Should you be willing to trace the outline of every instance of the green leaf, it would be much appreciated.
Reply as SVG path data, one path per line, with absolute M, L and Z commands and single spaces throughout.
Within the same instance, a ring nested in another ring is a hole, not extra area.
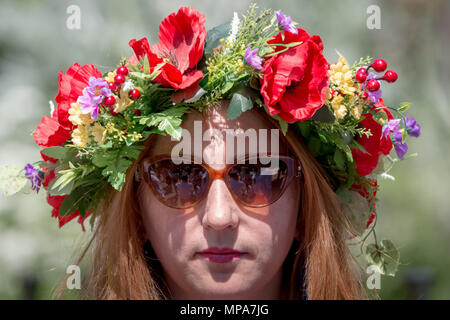
M 54 183 L 56 183 L 56 179 L 54 179 L 49 185 L 48 191 L 50 195 L 54 196 L 57 195 L 66 195 L 71 193 L 75 184 L 75 180 L 71 180 L 66 184 L 64 186 L 60 186 L 59 188 L 53 186 Z
M 331 144 L 327 143 L 322 143 L 321 142 L 320 147 L 319 155 L 323 155 L 334 154 L 335 148 L 335 146 Z
M 355 140 L 354 139 L 350 146 L 351 148 L 356 149 L 368 154 L 368 153 L 362 145 L 360 144 Z
M 221 89 L 221 93 L 224 94 L 227 92 L 233 87 L 234 83 L 233 81 L 226 81 L 224 85 L 223 85 Z
M 96 190 L 96 185 L 88 187 L 84 188 L 80 187 L 75 190 L 65 198 L 60 207 L 59 212 L 59 216 L 67 216 L 73 213 L 78 209 L 81 216 L 85 216 L 85 209 L 89 204 L 92 194 Z
M 93 157 L 92 161 L 94 165 L 100 168 L 104 168 L 102 172 L 102 175 L 108 178 L 108 182 L 117 190 L 120 191 L 125 181 L 125 174 L 127 170 L 132 163 L 131 160 L 136 159 L 139 155 L 141 147 L 135 146 L 125 146 L 120 149 L 110 151 L 106 151 L 98 153 Z
M 343 147 L 343 151 L 344 151 L 348 161 L 351 162 L 353 162 L 354 161 L 352 151 L 351 153 L 351 149 L 348 145 L 345 145 L 344 149 Z
M 146 117 L 142 117 L 139 122 L 141 124 L 146 125 L 150 127 L 157 126 L 158 130 L 165 132 L 173 137 L 177 140 L 181 139 L 182 130 L 180 126 L 182 122 L 182 117 L 185 113 L 189 112 L 189 108 L 185 107 L 173 107 L 175 108 L 170 108 L 157 113 L 152 114 Z
M 308 147 L 311 152 L 314 156 L 318 156 L 320 151 L 320 139 L 317 139 L 319 138 L 313 136 L 313 137 L 310 138 L 308 142 Z
M 410 108 L 412 104 L 409 102 L 403 102 L 399 104 L 397 108 L 397 111 L 401 112 L 405 112 Z
M 130 72 L 129 75 L 130 77 L 142 80 L 146 80 L 151 78 L 151 76 L 147 74 L 145 74 L 141 72 Z
M 405 142 L 407 136 L 408 136 L 407 130 L 403 130 L 402 133 L 402 143 L 404 143 L 404 140 Z
M 323 142 L 327 143 L 328 141 L 327 137 L 323 134 L 323 133 L 319 132 L 317 133 L 319 137 Z
M 278 120 L 279 125 L 280 125 L 281 130 L 284 136 L 285 135 L 286 135 L 288 128 L 288 123 L 280 117 L 278 115 L 274 115 L 273 117 Z
M 383 249 L 385 255 L 384 256 L 384 271 L 386 275 L 395 276 L 396 273 L 398 268 L 400 257 L 400 255 L 397 249 L 392 242 L 393 241 L 387 240 L 382 240 L 381 242 L 381 246 Z
M 253 107 L 253 103 L 251 99 L 244 96 L 238 93 L 235 93 L 232 98 L 229 105 L 227 113 L 228 120 L 232 120 L 237 118 L 238 117 L 244 112 L 251 109 Z
M 349 171 L 348 172 L 348 178 L 347 182 L 346 187 L 349 188 L 353 185 L 355 178 L 356 168 L 356 164 L 352 162 L 348 165 L 351 167 Z
M 150 68 L 149 59 L 144 57 L 143 61 L 144 63 L 143 67 L 144 66 L 143 70 L 145 74 L 149 74 L 150 72 Z
M 159 130 L 167 132 L 168 134 L 174 138 L 174 139 L 179 140 L 181 139 L 182 130 L 180 126 L 182 121 L 180 118 L 173 118 L 169 117 L 165 119 L 164 119 L 159 123 L 158 128 Z
M 73 185 L 76 177 L 78 177 L 76 175 L 73 171 L 69 169 L 66 173 L 59 175 L 59 177 L 54 179 L 49 185 L 49 189 L 48 187 L 49 192 L 53 195 L 58 195 L 69 194 L 72 190 Z
M 398 251 L 390 240 L 382 240 L 380 245 L 375 244 L 371 244 L 366 247 L 366 259 L 369 264 L 373 264 L 378 266 L 382 274 L 391 276 L 395 276 L 398 268 L 400 255 Z
M 207 89 L 208 85 L 208 81 L 209 79 L 207 75 L 205 74 L 203 78 L 199 83 L 198 85 L 205 90 Z
M 336 190 L 336 193 L 344 203 L 348 203 L 351 201 L 351 197 L 349 189 L 346 186 L 342 185 Z
M 314 120 L 326 123 L 331 123 L 335 121 L 335 117 L 333 112 L 332 112 L 328 106 L 324 105 L 322 107 L 318 109 L 310 119 L 310 120 Z
M 354 141 L 354 140 L 353 136 L 349 130 L 346 130 L 345 132 L 341 134 L 341 138 L 342 138 L 344 144 L 349 145 Z
M 231 23 L 228 22 L 215 27 L 207 32 L 206 42 L 204 51 L 207 58 L 212 54 L 214 48 L 218 47 L 221 43 L 220 42 L 221 39 L 227 38 L 230 33 L 231 29 Z
M 301 135 L 307 139 L 309 138 L 311 131 L 311 126 L 309 122 L 303 121 L 298 121 L 300 122 L 296 122 L 297 127 L 299 128 Z
M 63 159 L 66 157 L 67 153 L 70 149 L 71 148 L 66 148 L 59 146 L 51 146 L 53 147 L 48 147 L 40 151 L 43 153 L 43 154 L 49 157 L 56 159 Z
M 345 156 L 341 150 L 337 149 L 336 148 L 333 158 L 334 162 L 336 165 L 338 169 L 343 170 L 345 169 Z

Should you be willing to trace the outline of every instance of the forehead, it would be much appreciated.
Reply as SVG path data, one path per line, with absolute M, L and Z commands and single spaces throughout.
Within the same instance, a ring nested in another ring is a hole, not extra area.
M 255 136 L 258 144 L 265 140 L 268 151 L 275 150 L 272 142 L 277 142 L 280 154 L 287 150 L 287 145 L 281 137 L 282 133 L 267 119 L 257 111 L 251 110 L 242 113 L 238 118 L 231 120 L 227 120 L 227 110 L 228 104 L 224 104 L 217 106 L 209 106 L 207 112 L 203 113 L 196 111 L 186 114 L 186 118 L 180 126 L 190 134 L 182 136 L 183 140 L 190 140 L 193 147 L 195 143 L 195 139 L 200 139 L 203 150 L 206 150 L 214 144 L 216 148 L 226 148 L 227 139 L 232 137 L 231 134 L 245 134 L 245 148 L 238 150 L 238 141 L 234 142 L 235 155 L 240 156 L 244 151 L 245 155 L 254 153 L 254 146 Z M 170 155 L 173 149 L 180 141 L 173 141 L 169 135 L 164 136 L 158 135 L 154 138 L 152 148 L 150 151 L 150 156 L 163 154 Z M 276 132 L 278 132 L 278 136 L 275 138 Z M 253 140 L 249 137 L 252 136 Z

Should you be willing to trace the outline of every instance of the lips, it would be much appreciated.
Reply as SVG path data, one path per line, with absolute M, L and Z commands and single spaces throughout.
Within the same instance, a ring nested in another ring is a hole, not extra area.
M 229 248 L 220 248 L 212 247 L 214 248 L 209 248 L 199 252 L 197 252 L 198 255 L 212 262 L 217 263 L 228 263 L 238 259 L 242 257 L 242 256 L 247 253 L 236 250 Z

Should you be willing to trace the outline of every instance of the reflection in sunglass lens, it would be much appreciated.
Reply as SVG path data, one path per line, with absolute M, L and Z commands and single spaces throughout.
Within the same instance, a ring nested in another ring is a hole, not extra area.
M 266 205 L 279 197 L 287 179 L 288 173 L 288 168 L 285 162 L 280 160 L 278 165 L 272 169 L 270 163 L 266 164 L 259 162 L 256 164 L 238 164 L 231 168 L 228 175 L 229 183 L 234 193 L 242 202 L 253 206 Z
M 163 202 L 169 206 L 177 208 L 185 208 L 197 201 L 203 196 L 207 186 L 209 177 L 207 170 L 200 165 L 196 164 L 184 164 L 176 165 L 169 159 L 156 162 L 149 166 L 148 171 L 148 175 L 156 192 L 158 193 Z

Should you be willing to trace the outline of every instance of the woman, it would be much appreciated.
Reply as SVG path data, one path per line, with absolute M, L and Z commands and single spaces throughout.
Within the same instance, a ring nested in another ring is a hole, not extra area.
M 306 296 L 310 299 L 353 299 L 361 297 L 360 281 L 346 244 L 349 233 L 335 194 L 331 189 L 325 173 L 299 137 L 290 132 L 285 142 L 280 140 L 280 154 L 288 155 L 291 149 L 300 163 L 302 175 L 292 180 L 278 200 L 266 207 L 252 208 L 234 199 L 223 178 L 215 179 L 201 201 L 188 209 L 171 208 L 158 199 L 158 194 L 142 179 L 133 179 L 139 167 L 141 177 L 144 160 L 156 155 L 170 154 L 175 143 L 166 136 L 155 136 L 149 139 L 139 158 L 129 169 L 124 187 L 121 192 L 112 192 L 98 218 L 98 225 L 93 237 L 94 257 L 88 297 L 107 299 L 302 299 Z M 190 113 L 181 127 L 193 132 L 193 121 L 203 121 L 203 128 L 268 129 L 279 128 L 265 112 L 255 109 L 244 113 L 235 120 L 227 120 L 226 113 L 228 103 L 224 102 L 208 110 L 208 114 Z M 229 248 L 245 252 L 233 261 L 222 263 L 212 261 L 197 253 L 209 247 Z M 204 155 L 211 157 L 210 162 L 224 164 L 213 144 L 226 148 L 225 141 L 219 142 L 203 142 Z
M 7 193 L 15 193 L 30 181 L 33 190 L 45 189 L 52 213 L 61 226 L 77 217 L 81 225 L 89 216 L 94 227 L 93 237 L 77 264 L 92 247 L 94 256 L 86 297 L 105 299 L 354 299 L 365 297 L 361 281 L 345 241 L 357 238 L 370 264 L 378 266 L 381 273 L 394 275 L 398 262 L 398 253 L 390 240 L 377 241 L 374 229 L 377 175 L 386 175 L 394 161 L 389 154 L 393 147 L 401 160 L 407 151 L 406 136 L 419 137 L 420 126 L 404 113 L 410 105 L 402 104 L 397 109 L 387 107 L 381 98 L 380 81 L 395 82 L 398 75 L 390 69 L 382 76 L 368 71 L 384 72 L 388 66 L 383 59 L 362 59 L 351 67 L 343 56 L 331 66 L 324 57 L 322 39 L 296 26 L 287 15 L 269 10 L 260 13 L 252 5 L 242 20 L 235 14 L 232 22 L 213 29 L 207 34 L 204 26 L 205 17 L 193 8 L 184 7 L 164 19 L 160 26 L 159 42 L 150 46 L 146 38 L 129 41 L 134 56 L 122 60 L 116 69 L 104 74 L 92 65 L 73 64 L 66 73 L 60 72 L 57 105 L 51 117 L 44 116 L 33 136 L 41 147 L 42 161 L 18 170 L 0 171 L 10 176 Z M 372 233 L 376 243 L 365 245 L 366 239 Z M 250 143 L 244 144 L 248 132 Z

